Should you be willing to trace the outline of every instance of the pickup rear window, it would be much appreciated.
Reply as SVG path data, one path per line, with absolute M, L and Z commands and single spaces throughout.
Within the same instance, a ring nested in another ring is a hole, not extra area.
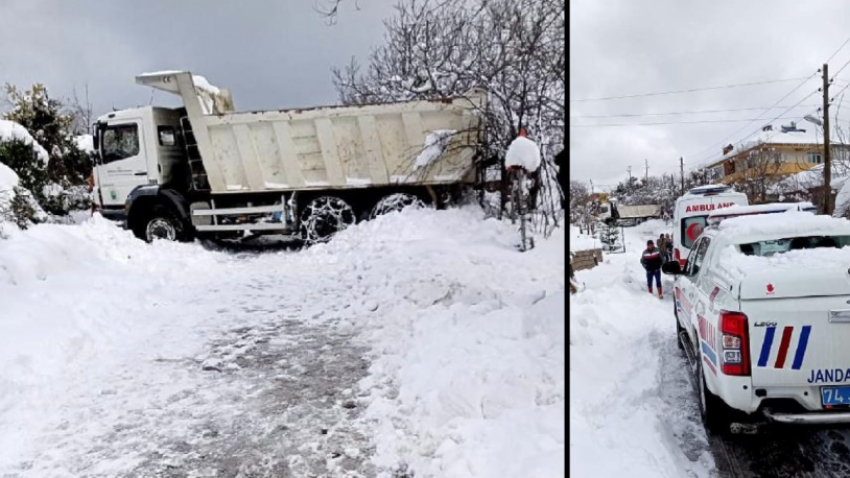
M 739 250 L 745 255 L 752 256 L 767 257 L 787 252 L 793 250 L 798 250 L 820 248 L 842 248 L 850 245 L 850 236 L 803 236 L 775 240 L 761 241 L 751 243 L 747 243 L 738 245 Z

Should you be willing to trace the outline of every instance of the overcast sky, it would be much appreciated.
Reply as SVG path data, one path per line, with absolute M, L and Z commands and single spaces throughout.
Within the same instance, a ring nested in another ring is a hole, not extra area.
M 331 80 L 330 67 L 347 63 L 352 56 L 365 57 L 372 46 L 380 43 L 383 33 L 381 20 L 392 13 L 392 0 L 363 0 L 357 12 L 352 1 L 343 9 L 336 25 L 331 27 L 314 9 L 317 0 L 33 0 L 0 0 L 0 84 L 9 82 L 23 87 L 41 81 L 53 96 L 68 97 L 75 88 L 82 92 L 87 84 L 96 114 L 151 102 L 151 90 L 134 84 L 134 75 L 148 71 L 184 69 L 206 76 L 211 83 L 231 90 L 238 110 L 268 109 L 336 103 L 337 99 Z M 155 104 L 171 104 L 168 93 L 157 92 L 153 99 Z
M 649 160 L 650 174 L 678 171 L 680 155 L 685 157 L 686 169 L 720 155 L 722 144 L 734 143 L 762 127 L 776 116 L 801 116 L 813 112 L 821 100 L 819 94 L 803 100 L 820 86 L 820 78 L 749 87 L 605 101 L 574 101 L 581 99 L 672 91 L 811 76 L 850 35 L 850 2 L 763 0 L 701 2 L 674 0 L 570 0 L 570 125 L 592 125 L 617 123 L 670 122 L 759 118 L 755 123 L 739 122 L 644 126 L 570 127 L 570 177 L 586 181 L 592 179 L 595 185 L 610 186 L 627 177 L 626 167 L 632 166 L 632 174 L 644 176 L 644 159 Z M 587 118 L 597 116 L 740 109 L 763 108 L 746 111 L 656 116 Z M 830 61 L 830 72 L 835 72 L 850 60 L 850 43 Z M 832 92 L 837 92 L 850 81 L 850 65 L 837 76 Z M 803 82 L 803 86 L 780 103 L 781 108 L 764 111 Z M 795 118 L 784 118 L 773 124 L 787 124 Z M 799 107 L 781 113 L 802 100 Z M 728 138 L 746 125 L 746 129 Z M 845 124 L 850 115 L 843 114 Z

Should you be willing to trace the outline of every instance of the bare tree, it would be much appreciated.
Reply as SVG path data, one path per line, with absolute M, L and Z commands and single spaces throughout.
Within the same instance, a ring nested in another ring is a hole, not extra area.
M 490 99 L 484 114 L 486 127 L 479 164 L 482 169 L 491 168 L 501 170 L 503 179 L 502 210 L 506 202 L 507 176 L 504 172 L 504 151 L 523 129 L 540 144 L 545 159 L 536 182 L 541 188 L 532 192 L 545 218 L 556 217 L 563 195 L 558 184 L 553 159 L 564 147 L 566 74 L 565 33 L 565 0 L 401 0 L 393 17 L 385 21 L 387 43 L 373 50 L 364 67 L 354 59 L 346 68 L 334 69 L 334 82 L 344 104 L 363 104 L 447 97 L 462 97 L 475 90 L 484 90 Z
M 88 133 L 91 126 L 95 119 L 92 105 L 90 100 L 88 84 L 84 86 L 84 97 L 81 99 L 75 87 L 72 93 L 72 97 L 66 102 L 66 107 L 73 119 L 72 130 L 75 135 L 80 135 Z
M 744 152 L 743 157 L 736 159 L 737 177 L 733 182 L 734 187 L 746 194 L 751 202 L 756 203 L 767 201 L 767 195 L 771 188 L 781 180 L 782 157 L 780 152 L 773 148 L 766 145 L 762 145 Z

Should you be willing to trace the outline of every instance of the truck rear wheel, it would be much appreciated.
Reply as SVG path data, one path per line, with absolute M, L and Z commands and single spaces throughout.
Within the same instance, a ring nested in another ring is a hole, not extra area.
M 408 207 L 419 208 L 425 208 L 424 202 L 415 195 L 406 193 L 395 193 L 383 197 L 373 208 L 369 218 L 373 219 L 379 216 L 393 212 L 399 212 Z
M 155 208 L 144 223 L 142 228 L 138 228 L 134 231 L 137 237 L 150 243 L 156 240 L 181 241 L 189 240 L 189 235 L 186 227 L 184 223 L 166 208 L 161 206 Z
M 323 196 L 312 200 L 304 209 L 301 216 L 301 232 L 303 240 L 308 245 L 329 241 L 335 234 L 345 229 L 356 222 L 356 216 L 351 206 L 340 198 L 332 196 Z

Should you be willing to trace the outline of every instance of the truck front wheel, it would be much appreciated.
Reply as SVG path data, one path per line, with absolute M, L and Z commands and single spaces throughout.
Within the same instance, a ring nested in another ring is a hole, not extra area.
M 150 243 L 156 240 L 181 241 L 186 241 L 190 238 L 185 224 L 166 208 L 159 206 L 154 209 L 140 227 L 134 228 L 134 232 L 137 237 Z

